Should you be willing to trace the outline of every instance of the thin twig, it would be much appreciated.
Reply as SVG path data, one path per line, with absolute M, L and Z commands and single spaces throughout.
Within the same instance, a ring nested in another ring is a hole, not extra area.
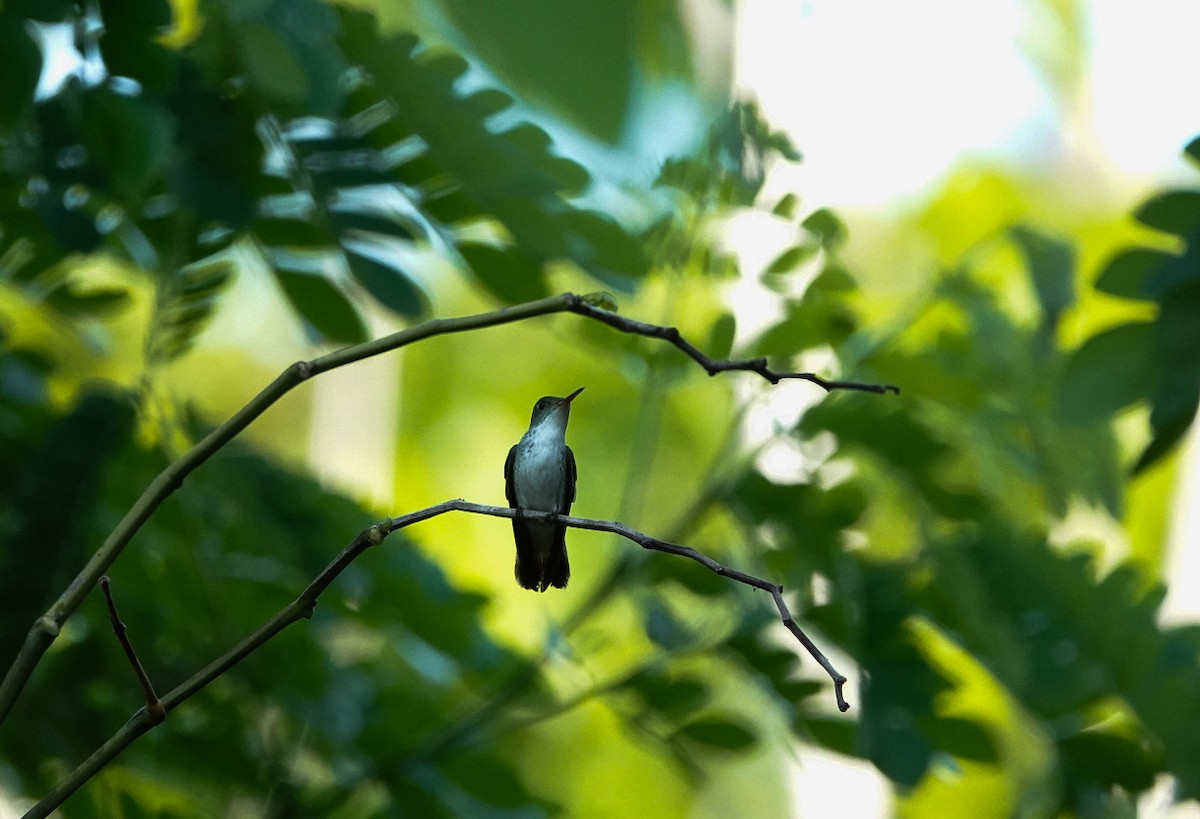
M 459 512 L 513 518 L 518 510 L 455 499 L 380 522 L 364 530 L 326 566 L 298 597 L 228 651 L 163 697 L 160 704 L 166 714 L 183 703 L 293 623 L 311 617 L 319 597 L 344 570 L 367 549 L 378 544 L 395 531 L 450 512 Z M 659 540 L 618 522 L 522 510 L 524 517 L 533 520 L 553 521 L 569 527 L 614 533 L 646 549 L 682 556 L 699 563 L 717 574 L 771 594 L 785 625 L 832 679 L 838 708 L 843 712 L 850 707 L 842 695 L 845 679 L 794 620 L 784 600 L 782 586 L 725 566 L 691 547 Z M 48 815 L 134 741 L 158 724 L 144 706 L 107 741 L 26 813 L 24 819 L 39 819 Z
M 805 379 L 828 391 L 836 389 L 856 390 L 877 393 L 900 392 L 896 386 L 824 379 L 812 373 L 782 373 L 770 369 L 765 358 L 725 361 L 707 356 L 682 337 L 677 329 L 633 320 L 597 306 L 605 297 L 567 293 L 476 315 L 447 319 L 435 319 L 367 343 L 346 347 L 310 361 L 301 361 L 290 366 L 249 402 L 155 478 L 60 597 L 33 623 L 19 652 L 0 684 L 0 724 L 7 717 L 30 676 L 66 621 L 144 523 L 165 500 L 181 486 L 186 477 L 239 434 L 293 388 L 319 374 L 435 336 L 486 328 L 559 312 L 572 312 L 604 323 L 620 331 L 668 341 L 701 365 L 709 374 L 737 370 L 755 372 L 774 384 L 785 379 Z
M 676 327 L 656 325 L 638 321 L 598 307 L 587 301 L 580 300 L 568 308 L 571 312 L 590 317 L 624 332 L 665 340 L 679 349 L 703 367 L 710 376 L 729 371 L 747 371 L 757 373 L 772 384 L 785 380 L 804 380 L 816 384 L 827 391 L 840 390 L 850 390 L 884 394 L 889 392 L 900 394 L 900 387 L 890 384 L 877 384 L 843 380 L 829 380 L 810 372 L 783 372 L 770 369 L 767 357 L 733 360 L 714 359 L 702 352 L 684 338 Z
M 126 627 L 119 616 L 110 587 L 110 579 L 105 575 L 100 578 L 99 583 L 103 591 L 109 611 L 112 628 L 129 661 L 142 688 L 146 699 L 145 711 L 155 724 L 164 721 L 166 713 L 161 702 L 155 692 L 153 686 L 128 637 Z

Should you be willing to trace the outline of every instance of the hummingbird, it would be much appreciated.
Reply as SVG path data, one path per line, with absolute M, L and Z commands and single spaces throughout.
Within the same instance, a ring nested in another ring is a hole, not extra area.
M 549 396 L 540 398 L 534 405 L 529 429 L 509 452 L 505 464 L 506 497 L 511 507 L 518 511 L 512 522 L 516 548 L 515 577 L 522 588 L 544 592 L 548 587 L 565 588 L 569 578 L 569 566 L 565 541 L 566 525 L 522 519 L 521 510 L 567 514 L 575 498 L 576 466 L 573 451 L 564 443 L 571 402 L 583 391 L 582 386 L 564 398 Z

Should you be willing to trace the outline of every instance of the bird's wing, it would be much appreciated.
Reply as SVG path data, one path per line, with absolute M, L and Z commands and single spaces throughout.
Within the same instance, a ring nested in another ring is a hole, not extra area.
M 518 447 L 514 445 L 509 451 L 505 463 L 504 470 L 506 498 L 512 508 L 518 508 L 515 483 L 513 479 L 513 471 L 515 458 Z
M 576 496 L 576 488 L 577 472 L 575 459 L 572 451 L 568 446 L 564 446 L 564 466 L 566 477 L 563 510 L 564 514 L 568 512 Z

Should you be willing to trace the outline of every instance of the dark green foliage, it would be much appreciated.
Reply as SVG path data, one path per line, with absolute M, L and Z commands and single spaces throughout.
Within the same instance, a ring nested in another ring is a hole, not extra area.
M 465 58 L 409 35 L 384 34 L 370 14 L 313 1 L 207 2 L 198 38 L 177 50 L 159 42 L 172 8 L 162 0 L 100 1 L 94 42 L 110 76 L 92 85 L 75 78 L 46 99 L 32 99 L 41 59 L 27 23 L 75 19 L 76 4 L 6 2 L 0 13 L 0 276 L 12 291 L 79 336 L 132 299 L 120 280 L 90 281 L 72 262 L 99 253 L 153 275 L 156 292 L 148 361 L 168 362 L 193 345 L 236 272 L 266 269 L 315 342 L 363 340 L 362 298 L 410 321 L 430 311 L 420 253 L 443 253 L 502 304 L 545 296 L 547 263 L 567 260 L 614 290 L 635 288 L 651 259 L 676 276 L 755 275 L 784 298 L 782 319 L 735 346 L 735 315 L 718 310 L 693 339 L 713 356 L 766 354 L 786 367 L 812 349 L 832 348 L 849 378 L 902 383 L 903 397 L 835 394 L 771 443 L 835 445 L 842 472 L 818 465 L 788 481 L 759 472 L 752 452 L 716 460 L 713 475 L 695 477 L 696 509 L 670 537 L 784 586 L 796 620 L 860 673 L 850 717 L 830 717 L 830 681 L 782 628 L 769 599 L 689 561 L 628 550 L 535 657 L 496 642 L 482 624 L 491 599 L 460 590 L 400 532 L 362 557 L 323 596 L 312 619 L 292 627 L 171 715 L 69 804 L 69 815 L 218 815 L 237 803 L 270 816 L 551 816 L 561 808 L 530 792 L 523 778 L 530 727 L 598 698 L 622 730 L 692 780 L 764 745 L 763 718 L 744 703 L 759 700 L 801 740 L 869 760 L 903 791 L 960 762 L 1010 766 L 997 724 L 949 707 L 966 663 L 1005 693 L 1032 737 L 1050 750 L 1059 811 L 1077 814 L 1135 797 L 1167 773 L 1185 798 L 1200 798 L 1200 629 L 1158 625 L 1162 590 L 1128 565 L 1098 571 L 1089 544 L 1049 545 L 1055 525 L 1080 504 L 1120 515 L 1124 495 L 1110 415 L 1148 399 L 1154 436 L 1139 465 L 1156 460 L 1189 428 L 1200 394 L 1200 209 L 1196 192 L 1169 192 L 1146 203 L 1137 218 L 1178 240 L 1178 251 L 1136 248 L 1115 257 L 1096 282 L 1104 293 L 1157 304 L 1155 320 L 1109 327 L 1066 357 L 1055 341 L 1058 319 L 1075 304 L 1076 254 L 1072 245 L 1022 225 L 1003 234 L 1020 250 L 1037 321 L 1018 322 L 967 264 L 943 273 L 896 337 L 867 339 L 855 303 L 857 283 L 839 255 L 848 230 L 830 210 L 805 213 L 793 195 L 771 209 L 796 235 L 764 271 L 742 271 L 708 234 L 714 219 L 760 205 L 766 166 L 800 155 L 748 102 L 734 106 L 693 155 L 665 161 L 658 182 L 662 215 L 639 235 L 574 201 L 591 186 L 590 170 L 556 153 L 546 131 L 521 119 L 508 92 L 478 87 Z M 161 693 L 172 688 L 291 600 L 373 515 L 236 442 L 200 470 L 148 522 L 110 572 L 122 613 Z M 10 658 L 29 626 L 164 465 L 164 454 L 134 444 L 132 396 L 86 388 L 65 408 L 51 401 L 52 360 L 0 338 L 0 581 L 0 649 Z M 141 702 L 97 595 L 70 622 L 2 731 L 5 788 L 36 795 L 107 738 Z M 454 1 L 448 14 L 510 84 L 610 141 L 619 133 L 630 96 L 630 5 L 602 19 L 546 6 L 525 30 L 511 11 Z M 610 679 L 592 679 L 578 625 L 615 600 L 637 634 L 610 636 L 649 648 Z M 597 327 L 612 350 L 651 347 Z M 696 372 L 682 364 L 655 371 L 666 385 Z M 585 24 L 551 37 L 563 15 Z M 577 71 L 546 74 L 574 57 Z
M 563 199 L 579 192 L 589 179 L 583 168 L 551 153 L 549 135 L 527 122 L 497 133 L 487 122 L 505 108 L 501 92 L 494 90 L 464 96 L 454 88 L 469 67 L 464 59 L 442 52 L 420 52 L 417 38 L 410 36 L 380 38 L 369 15 L 345 10 L 342 14 L 343 45 L 348 56 L 370 73 L 367 95 L 380 95 L 397 101 L 392 111 L 371 121 L 360 137 L 374 151 L 395 152 L 393 175 L 417 193 L 417 206 L 447 226 L 466 223 L 494 214 L 514 238 L 521 253 L 536 261 L 567 257 L 606 282 L 642 276 L 646 265 L 641 248 L 606 216 L 572 207 Z M 523 269 L 491 271 L 481 282 L 500 297 L 511 298 L 513 287 L 495 287 L 495 279 L 536 273 L 528 264 Z
M 493 66 L 509 84 L 528 95 L 530 99 L 570 118 L 588 131 L 609 142 L 617 142 L 630 104 L 635 76 L 636 29 L 637 4 L 628 0 L 587 8 L 568 7 L 550 0 L 526 0 L 500 5 L 481 0 L 456 0 L 445 4 L 453 20 L 488 63 Z
M 13 657 L 24 636 L 24 630 L 69 581 L 81 556 L 80 541 L 87 533 L 91 509 L 108 476 L 109 463 L 132 428 L 133 402 L 103 390 L 84 395 L 70 413 L 57 419 L 44 417 L 44 379 L 49 371 L 48 363 L 18 351 L 0 352 L 0 455 L 7 467 L 0 471 L 0 537 L 7 546 L 0 554 L 0 594 L 4 597 L 7 616 L 0 621 L 0 653 Z
M 1148 788 L 1153 773 L 1167 769 L 1179 777 L 1185 798 L 1200 796 L 1200 767 L 1195 734 L 1181 727 L 1200 712 L 1200 669 L 1200 643 L 1193 629 L 1160 629 L 1156 620 L 1162 589 L 1147 587 L 1131 567 L 1120 567 L 1100 578 L 1084 553 L 1056 553 L 1039 540 L 1005 532 L 997 526 L 991 535 L 941 547 L 931 553 L 941 582 L 926 589 L 941 621 L 1015 693 L 1026 706 L 1056 728 L 1051 733 L 1078 780 L 1108 786 Z M 1106 700 L 1124 703 L 1135 719 L 1125 736 L 1089 715 L 1094 704 Z M 1121 764 L 1096 752 L 1101 747 L 1118 754 L 1129 764 Z
M 153 361 L 167 361 L 177 357 L 187 350 L 215 310 L 219 296 L 232 277 L 233 262 L 226 258 L 216 257 L 182 268 L 162 284 L 158 292 L 160 302 L 155 313 L 156 326 L 150 334 L 149 358 Z
M 366 328 L 356 310 L 339 288 L 323 276 L 301 272 L 295 272 L 280 268 L 274 271 L 285 296 L 295 311 L 306 320 L 319 338 L 325 338 L 338 343 L 346 344 L 359 343 L 367 339 Z
M 11 3 L 0 9 L 0 54 L 4 55 L 4 71 L 0 72 L 0 127 L 7 126 L 25 114 L 31 104 L 41 71 L 43 59 L 27 21 L 20 14 L 10 10 Z
M 536 262 L 522 255 L 514 248 L 503 249 L 490 245 L 474 243 L 461 243 L 459 250 L 471 271 L 489 291 L 495 293 L 506 301 L 515 302 L 532 300 L 550 295 Z
M 853 652 L 868 678 L 859 726 L 849 740 L 842 725 L 800 718 L 799 727 L 871 759 L 899 784 L 916 784 L 941 753 L 983 761 L 996 760 L 996 749 L 980 725 L 939 715 L 936 695 L 950 685 L 928 662 L 911 622 L 918 616 L 983 662 L 1056 744 L 1064 770 L 1063 810 L 1075 810 L 1093 798 L 1110 798 L 1113 787 L 1144 791 L 1163 770 L 1178 776 L 1186 797 L 1197 795 L 1194 737 L 1176 721 L 1200 707 L 1200 688 L 1188 689 L 1200 648 L 1190 631 L 1159 628 L 1155 611 L 1162 594 L 1126 565 L 1098 577 L 1087 554 L 1049 547 L 1045 528 L 1071 498 L 1108 498 L 1109 508 L 1119 509 L 1119 490 L 1097 480 L 1116 471 L 1110 430 L 1096 420 L 1138 396 L 1119 357 L 1144 353 L 1152 337 L 1150 325 L 1130 325 L 1093 340 L 1065 363 L 1057 382 L 1026 363 L 1049 354 L 1040 326 L 1023 330 L 994 310 L 964 270 L 947 279 L 941 296 L 967 314 L 977 343 L 970 346 L 946 330 L 923 353 L 922 364 L 906 363 L 892 350 L 871 357 L 888 381 L 901 369 L 919 380 L 906 386 L 904 406 L 870 407 L 857 395 L 829 400 L 806 415 L 802 429 L 809 434 L 828 429 L 871 470 L 838 488 L 859 485 L 875 499 L 894 494 L 914 520 L 922 538 L 889 563 L 838 556 L 822 572 L 832 586 L 830 610 L 850 619 L 826 619 L 821 610 L 809 615 Z M 1018 232 L 1047 321 L 1070 302 L 1069 290 L 1056 280 L 1072 280 L 1068 254 L 1044 238 Z M 1040 408 L 1055 395 L 1061 418 L 1051 422 Z M 1127 729 L 1106 718 L 1100 704 L 1113 702 Z M 812 569 L 797 563 L 791 583 L 805 585 Z M 761 506 L 764 511 L 786 505 L 777 501 Z M 813 525 L 809 511 L 799 532 Z M 1102 461 L 1085 467 L 1087 454 Z
M 791 300 L 786 305 L 787 317 L 761 336 L 755 347 L 756 355 L 784 356 L 825 343 L 841 343 L 855 330 L 856 319 L 843 302 L 841 295 L 847 288 L 848 276 L 840 268 L 831 265 L 818 275 L 799 299 Z
M 725 650 L 775 698 L 799 737 L 870 760 L 898 786 L 917 787 L 933 768 L 956 759 L 1001 765 L 1004 759 L 988 725 L 945 712 L 941 703 L 956 685 L 932 660 L 931 641 L 948 640 L 978 659 L 1032 718 L 1057 751 L 1065 812 L 1143 791 L 1164 771 L 1178 777 L 1184 797 L 1196 796 L 1197 759 L 1191 713 L 1200 706 L 1195 629 L 1163 629 L 1156 621 L 1161 592 L 1126 565 L 1099 576 L 1086 553 L 1048 546 L 1047 530 L 1074 499 L 1089 499 L 1119 513 L 1122 493 L 1108 413 L 1140 396 L 1152 367 L 1119 358 L 1154 357 L 1158 323 L 1121 327 L 1066 361 L 1047 330 L 1073 302 L 1074 252 L 1059 241 L 1022 227 L 1011 234 L 1022 250 L 1042 314 L 1035 326 L 1024 327 L 998 309 L 993 296 L 966 268 L 945 275 L 928 306 L 929 315 L 955 315 L 910 356 L 897 345 L 879 345 L 855 374 L 905 384 L 898 403 L 854 394 L 835 395 L 807 413 L 796 433 L 805 440 L 823 431 L 836 435 L 840 454 L 859 465 L 855 475 L 826 490 L 806 483 L 776 484 L 752 472 L 730 485 L 721 502 L 733 512 L 770 576 L 782 582 L 806 621 L 853 656 L 863 674 L 862 697 L 852 721 L 829 718 L 811 705 L 813 692 L 828 689 L 806 658 L 776 649 L 778 622 L 762 611 L 725 642 Z M 786 317 L 759 340 L 759 348 L 787 356 L 821 338 L 819 312 L 805 322 Z M 837 288 L 821 291 L 821 273 L 792 310 L 817 310 L 822 300 L 854 319 L 843 299 L 855 285 L 843 271 Z M 873 548 L 846 552 L 847 534 L 865 526 L 872 535 Z M 794 261 L 788 257 L 772 269 L 784 288 Z M 907 519 L 898 533 L 885 527 L 897 510 Z M 824 337 L 840 338 L 827 322 Z
M 742 752 L 751 749 L 757 742 L 756 734 L 733 719 L 721 716 L 708 716 L 686 724 L 677 732 L 676 737 L 707 749 L 722 751 Z
M 1099 388 L 1101 379 L 1115 379 L 1118 383 L 1106 392 L 1112 397 L 1091 411 L 1091 416 L 1111 414 L 1136 400 L 1148 399 L 1151 408 L 1150 425 L 1152 438 L 1133 468 L 1136 473 L 1152 465 L 1173 448 L 1193 422 L 1200 407 L 1200 275 L 1200 191 L 1170 190 L 1152 197 L 1135 212 L 1134 217 L 1145 226 L 1176 236 L 1183 241 L 1182 253 L 1135 247 L 1117 254 L 1100 273 L 1096 283 L 1097 289 L 1121 298 L 1154 302 L 1159 312 L 1152 325 L 1130 325 L 1093 336 L 1076 353 L 1070 365 L 1091 387 Z M 1196 159 L 1200 138 L 1187 145 L 1187 156 Z M 1118 352 L 1112 348 L 1118 340 L 1115 334 L 1132 341 Z M 1102 369 L 1102 358 L 1116 356 Z
M 1058 415 L 1063 419 L 1077 423 L 1087 423 L 1102 420 L 1136 401 L 1145 399 L 1157 380 L 1157 359 L 1154 353 L 1154 325 L 1149 322 L 1130 322 L 1104 331 L 1088 339 L 1070 359 L 1063 375 L 1057 405 Z
M 767 165 L 778 160 L 798 162 L 801 156 L 785 133 L 771 128 L 753 101 L 734 104 L 713 126 L 705 143 L 694 155 L 668 159 L 660 170 L 657 185 L 683 193 L 699 211 L 711 214 L 720 208 L 754 205 L 763 186 Z
M 424 738 L 442 731 L 473 688 L 517 660 L 482 631 L 478 619 L 486 599 L 454 590 L 437 567 L 399 533 L 363 557 L 320 599 L 314 619 L 297 624 L 196 697 L 122 757 L 122 769 L 188 770 L 188 797 L 270 794 L 270 815 L 323 815 L 360 798 L 368 783 L 390 807 L 375 815 L 408 815 L 414 788 L 450 815 L 460 815 L 459 799 L 469 797 L 470 812 L 538 805 L 505 759 L 492 746 L 411 756 Z M 292 599 L 372 516 L 235 443 L 188 480 L 187 487 L 154 516 L 110 573 L 122 616 L 161 694 L 182 681 Z M 7 603 L 0 639 L 10 657 L 28 625 L 158 470 L 161 457 L 128 443 L 133 404 L 124 395 L 86 395 L 66 417 L 44 417 L 23 409 L 16 389 L 0 395 L 0 418 L 25 417 L 18 435 L 0 437 L 7 465 L 0 515 L 7 544 L 0 587 Z M 5 760 L 30 794 L 49 788 L 57 774 L 49 759 L 73 766 L 140 705 L 130 669 L 110 631 L 103 600 L 96 594 L 77 614 L 72 626 L 98 638 L 65 644 L 49 656 L 5 728 Z M 330 773 L 320 786 L 295 768 L 297 746 Z M 153 789 L 129 785 L 128 811 L 150 810 Z M 12 354 L 0 356 L 0 382 L 15 383 L 20 365 Z M 69 709 L 57 706 L 60 680 L 79 680 Z M 87 798 L 71 802 L 71 814 L 87 815 Z M 93 795 L 104 792 L 103 778 L 90 786 Z M 200 799 L 193 815 L 211 813 Z
M 167 92 L 176 80 L 180 64 L 177 55 L 158 40 L 171 24 L 172 12 L 169 0 L 140 0 L 136 3 L 125 0 L 99 0 L 98 11 L 105 24 L 105 32 L 98 44 L 104 63 L 113 75 L 130 78 L 156 93 Z
M 570 259 L 610 285 L 626 287 L 646 269 L 640 246 L 615 221 L 570 203 L 591 181 L 583 167 L 554 153 L 549 135 L 532 124 L 517 122 L 501 133 L 491 126 L 493 116 L 512 113 L 513 100 L 498 89 L 461 90 L 467 60 L 444 50 L 429 51 L 412 35 L 384 37 L 369 14 L 335 9 L 321 2 L 212 3 L 205 8 L 205 25 L 195 42 L 176 52 L 157 39 L 171 20 L 170 5 L 160 0 L 140 0 L 132 5 L 103 2 L 97 9 L 104 26 L 90 29 L 110 75 L 96 85 L 72 79 L 46 100 L 32 99 L 41 58 L 20 8 L 9 4 L 0 16 L 0 42 L 6 55 L 0 124 L 0 270 L 24 282 L 37 299 L 59 285 L 52 268 L 65 253 L 109 252 L 156 275 L 159 289 L 152 355 L 167 358 L 182 353 L 206 322 L 176 279 L 240 240 L 241 253 L 254 246 L 268 259 L 290 302 L 317 337 L 340 343 L 362 337 L 357 295 L 364 293 L 404 320 L 423 317 L 429 307 L 417 278 L 387 242 L 424 246 L 431 238 L 455 251 L 460 227 L 481 222 L 499 225 L 511 244 L 464 249 L 463 266 L 497 297 L 511 302 L 545 290 L 541 265 L 551 259 Z M 68 290 L 49 306 L 71 310 L 111 308 L 115 299 L 79 299 Z M 360 287 L 347 297 L 326 276 L 330 263 L 341 267 Z M 379 208 L 384 188 L 405 204 L 393 213 Z

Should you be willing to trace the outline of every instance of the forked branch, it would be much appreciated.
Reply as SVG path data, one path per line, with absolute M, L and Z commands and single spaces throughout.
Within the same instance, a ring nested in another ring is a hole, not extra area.
M 293 623 L 310 617 L 321 594 L 360 555 L 395 531 L 449 512 L 462 512 L 509 518 L 517 514 L 515 509 L 474 503 L 456 499 L 383 521 L 364 530 L 309 584 L 299 596 L 231 649 L 162 698 L 163 715 L 172 711 Z M 521 515 L 532 520 L 553 520 L 569 527 L 614 533 L 646 549 L 682 556 L 699 563 L 717 574 L 771 594 L 784 624 L 832 679 L 837 706 L 842 712 L 850 708 L 842 693 L 846 680 L 794 620 L 784 600 L 781 586 L 723 565 L 691 547 L 659 540 L 618 522 L 523 510 Z M 105 743 L 24 815 L 24 819 L 46 817 L 80 787 L 94 776 L 135 740 L 161 722 L 163 717 L 152 714 L 149 708 L 143 707 Z
M 805 379 L 827 390 L 844 389 L 878 393 L 899 392 L 897 386 L 828 380 L 809 372 L 778 372 L 770 369 L 765 358 L 738 360 L 716 360 L 704 354 L 682 336 L 676 328 L 650 324 L 631 319 L 604 308 L 609 299 L 602 294 L 582 296 L 569 293 L 480 314 L 449 319 L 435 319 L 376 340 L 343 348 L 318 358 L 293 364 L 243 407 L 162 472 L 151 483 L 73 581 L 45 613 L 34 622 L 18 654 L 0 685 L 0 724 L 5 719 L 42 656 L 57 637 L 62 626 L 148 518 L 182 484 L 186 477 L 295 387 L 316 375 L 435 336 L 481 329 L 559 312 L 572 312 L 601 322 L 621 331 L 668 341 L 698 363 L 710 374 L 737 370 L 755 372 L 773 384 L 785 379 Z M 776 598 L 782 614 L 787 617 L 781 598 Z M 769 591 L 769 584 L 758 586 Z

